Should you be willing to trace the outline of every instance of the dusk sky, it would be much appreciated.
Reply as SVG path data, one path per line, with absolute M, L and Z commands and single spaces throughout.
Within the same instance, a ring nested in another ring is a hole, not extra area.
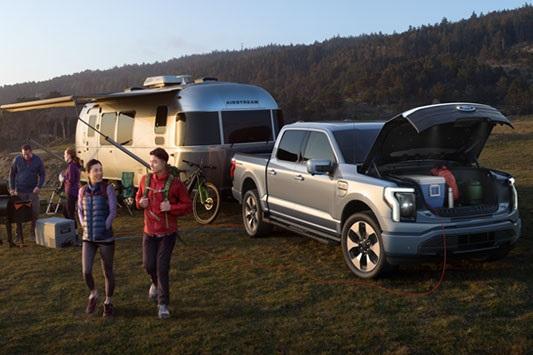
M 354 36 L 375 32 L 389 33 L 406 31 L 410 25 L 415 27 L 440 22 L 444 16 L 450 21 L 468 18 L 474 10 L 478 14 L 497 10 L 512 9 L 523 6 L 525 0 L 423 1 L 354 1 L 345 0 L 317 1 L 310 0 L 230 1 L 169 1 L 157 0 L 147 1 L 129 0 L 58 1 L 0 0 L 0 86 L 28 81 L 40 81 L 89 69 L 106 69 L 127 64 L 163 61 L 191 54 L 208 53 L 215 50 L 236 50 L 273 44 L 308 44 L 337 36 Z

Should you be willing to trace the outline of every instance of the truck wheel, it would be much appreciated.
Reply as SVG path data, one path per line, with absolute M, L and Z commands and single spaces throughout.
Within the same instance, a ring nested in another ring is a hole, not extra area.
M 271 232 L 273 226 L 263 221 L 263 213 L 259 199 L 257 189 L 248 190 L 244 195 L 242 206 L 242 213 L 243 223 L 246 231 L 249 236 L 254 237 L 259 237 L 264 236 Z
M 349 217 L 343 227 L 341 239 L 341 245 L 345 261 L 349 269 L 357 276 L 363 278 L 375 278 L 387 265 L 380 228 L 374 218 L 364 213 L 358 213 Z

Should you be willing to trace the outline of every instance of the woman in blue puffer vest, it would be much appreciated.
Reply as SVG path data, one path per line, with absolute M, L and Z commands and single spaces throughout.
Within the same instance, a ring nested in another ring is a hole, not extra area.
M 114 284 L 113 261 L 115 245 L 112 228 L 112 222 L 116 215 L 116 195 L 112 185 L 109 185 L 103 181 L 103 171 L 101 162 L 92 158 L 87 165 L 87 170 L 89 183 L 79 189 L 78 200 L 78 211 L 79 219 L 83 228 L 82 261 L 82 268 L 85 281 L 90 291 L 86 312 L 90 314 L 94 313 L 97 304 L 98 294 L 92 274 L 92 269 L 96 253 L 99 248 L 102 265 L 105 280 L 105 297 L 103 317 L 113 316 L 114 310 L 111 299 L 114 291 Z

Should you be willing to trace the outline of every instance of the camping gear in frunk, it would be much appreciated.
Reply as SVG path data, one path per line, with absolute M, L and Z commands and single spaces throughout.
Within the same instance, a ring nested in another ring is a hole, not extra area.
M 402 177 L 415 181 L 419 185 L 424 197 L 424 199 L 429 207 L 434 208 L 439 208 L 443 207 L 446 193 L 445 184 L 445 178 L 440 176 L 418 175 L 406 175 Z

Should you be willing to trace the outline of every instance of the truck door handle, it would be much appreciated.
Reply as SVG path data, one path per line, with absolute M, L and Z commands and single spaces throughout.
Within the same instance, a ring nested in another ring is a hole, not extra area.
M 305 178 L 301 175 L 296 175 L 294 178 L 294 180 L 301 181 L 305 180 L 303 179 Z
M 278 173 L 273 169 L 269 169 L 268 173 L 271 175 L 275 175 Z

